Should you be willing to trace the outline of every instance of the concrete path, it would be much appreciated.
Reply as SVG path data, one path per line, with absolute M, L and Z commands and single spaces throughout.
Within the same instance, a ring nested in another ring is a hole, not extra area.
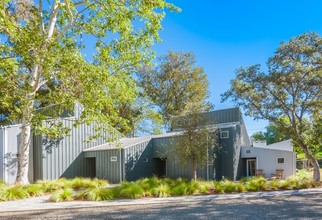
M 290 190 L 281 191 L 261 192 L 251 192 L 235 194 L 225 194 L 207 195 L 191 196 L 179 197 L 157 198 L 130 199 L 126 199 L 118 200 L 97 202 L 87 201 L 82 201 L 62 202 L 58 203 L 48 202 L 49 195 L 45 196 L 30 198 L 22 200 L 11 201 L 5 202 L 0 202 L 0 212 L 7 212 L 28 211 L 45 210 L 62 209 L 85 208 L 96 207 L 119 206 L 139 205 L 150 204 L 178 203 L 185 202 L 208 201 L 231 199 L 248 198 L 255 198 L 277 196 L 299 195 L 318 194 L 322 194 L 322 188 L 318 188 L 314 189 Z

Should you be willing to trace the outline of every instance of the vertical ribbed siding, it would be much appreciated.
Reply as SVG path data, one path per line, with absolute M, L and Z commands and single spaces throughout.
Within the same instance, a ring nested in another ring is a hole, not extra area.
M 115 149 L 111 150 L 95 151 L 88 151 L 84 152 L 84 158 L 95 158 L 96 162 L 96 177 L 99 178 L 108 180 L 111 183 L 118 183 L 121 181 L 122 173 L 120 173 L 122 166 L 121 150 Z M 111 157 L 116 157 L 118 161 L 111 161 Z
M 181 164 L 179 159 L 176 155 L 174 151 L 174 145 L 175 137 L 166 137 L 162 138 L 157 138 L 153 139 L 153 154 L 154 158 L 166 158 L 166 175 L 167 177 L 176 178 L 182 177 L 183 178 L 191 179 L 192 177 L 192 167 L 191 163 L 186 164 L 188 165 L 183 165 Z M 207 178 L 207 167 L 209 170 L 209 179 L 213 179 L 213 167 L 214 166 L 210 165 L 209 166 L 199 167 L 197 169 L 197 174 L 198 178 L 208 179 Z
M 203 125 L 211 125 L 225 123 L 235 122 L 239 122 L 241 119 L 241 113 L 239 109 L 240 108 L 229 108 L 231 109 L 216 110 L 216 111 L 201 113 L 201 118 L 200 118 L 202 126 Z M 181 126 L 180 128 L 180 119 L 174 119 L 173 129 L 176 130 L 180 130 Z M 190 117 L 188 116 L 183 116 L 186 117 Z
M 0 179 L 3 180 L 4 180 L 4 152 L 5 140 L 4 136 L 5 134 L 5 128 L 1 127 L 0 128 Z
M 86 124 L 82 124 L 75 127 L 74 126 L 75 121 L 71 119 L 67 120 L 63 119 L 62 122 L 64 127 L 70 128 L 70 132 L 69 135 L 62 137 L 60 141 L 45 144 L 46 138 L 44 135 L 41 138 L 37 137 L 34 138 L 34 145 L 37 152 L 37 157 L 35 157 L 35 164 L 40 165 L 35 167 L 36 178 L 49 179 L 55 179 L 61 177 L 65 177 L 69 178 L 86 175 L 86 163 L 83 158 L 82 151 L 86 149 L 106 143 L 111 138 L 117 139 L 121 137 L 121 134 L 114 129 L 111 129 L 110 132 L 104 131 L 103 126 L 100 127 L 100 137 L 94 138 L 90 141 L 89 138 L 97 134 L 96 128 L 100 125 L 96 123 Z M 41 153 L 37 151 L 41 148 Z
M 133 181 L 141 178 L 148 177 L 152 177 L 154 172 L 153 157 L 152 141 L 151 140 L 147 140 L 147 141 L 142 142 L 132 146 L 125 148 L 124 150 L 125 164 L 124 162 L 125 170 L 125 179 L 128 181 Z

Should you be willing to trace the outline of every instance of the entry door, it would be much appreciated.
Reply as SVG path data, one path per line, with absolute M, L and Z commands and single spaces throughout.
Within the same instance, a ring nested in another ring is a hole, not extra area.
M 255 176 L 256 166 L 256 159 L 247 159 L 246 170 L 247 168 L 246 172 L 247 176 Z

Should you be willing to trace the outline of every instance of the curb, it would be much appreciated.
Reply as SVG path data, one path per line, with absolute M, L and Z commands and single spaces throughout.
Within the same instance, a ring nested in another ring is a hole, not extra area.
M 9 201 L 0 203 L 0 212 L 13 212 L 49 210 L 66 209 L 74 209 L 94 207 L 124 206 L 135 205 L 159 204 L 170 203 L 174 203 L 197 202 L 195 201 L 203 202 L 207 202 L 217 200 L 238 199 L 257 198 L 279 196 L 290 196 L 301 195 L 318 194 L 322 194 L 322 188 L 317 188 L 315 189 L 287 190 L 281 191 L 257 192 L 251 192 L 235 194 L 225 194 L 207 195 L 189 196 L 179 197 L 157 198 L 130 199 L 126 199 L 110 201 L 92 202 L 94 201 L 80 201 L 64 202 L 56 203 L 48 202 L 49 196 L 36 197 L 23 200 Z

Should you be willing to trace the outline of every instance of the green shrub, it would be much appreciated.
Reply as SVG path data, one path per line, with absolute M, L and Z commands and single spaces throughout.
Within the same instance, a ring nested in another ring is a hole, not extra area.
M 297 170 L 296 173 L 296 177 L 298 177 L 300 179 L 310 179 L 310 174 L 311 176 L 310 172 L 304 169 L 299 169 L 301 170 Z
M 245 187 L 247 191 L 254 191 L 267 190 L 269 188 L 267 182 L 267 180 L 263 177 L 252 177 L 254 178 L 250 178 L 245 184 Z
M 218 183 L 222 186 L 222 190 L 225 192 L 223 193 L 229 192 L 227 193 L 238 192 L 239 190 L 238 185 L 234 182 L 226 179 L 219 182 L 221 183 Z
M 278 190 L 280 186 L 280 180 L 276 179 L 273 180 L 268 182 L 268 185 L 269 189 L 274 190 Z
M 170 189 L 168 184 L 164 183 L 154 188 L 154 195 L 158 197 L 166 197 L 170 196 Z
M 40 184 L 43 188 L 45 192 L 53 192 L 61 189 L 68 188 L 70 187 L 71 183 L 71 182 L 65 179 L 60 179 L 56 180 L 39 180 L 35 183 L 38 184 Z
M 138 183 L 134 182 L 123 182 L 120 187 L 120 192 L 121 196 L 128 198 L 136 199 L 141 197 L 144 196 L 144 191 L 143 189 Z
M 27 185 L 23 187 L 26 192 L 27 192 L 29 196 L 33 197 L 40 196 L 44 195 L 45 192 L 43 186 L 40 184 L 29 184 L 31 185 Z
M 71 188 L 62 188 L 64 189 L 59 189 L 54 192 L 49 199 L 49 201 L 54 202 L 71 201 L 73 200 L 74 192 L 75 191 Z
M 76 195 L 76 198 L 79 199 L 87 200 L 92 201 L 102 201 L 109 200 L 113 199 L 115 195 L 113 189 L 114 188 L 106 188 L 92 187 L 83 191 Z
M 223 184 L 220 182 L 222 181 L 218 182 L 215 182 L 214 186 L 215 184 L 215 192 L 220 194 L 224 194 L 225 192 Z
M 109 184 L 110 183 L 106 180 L 95 178 L 90 181 L 90 186 L 95 187 L 107 187 Z
M 0 201 L 6 201 L 15 200 L 24 199 L 29 197 L 28 193 L 24 190 L 23 186 L 17 185 L 10 186 L 8 185 L 2 185 L 0 188 Z
M 171 194 L 173 195 L 180 196 L 184 195 L 188 195 L 187 187 L 188 189 L 188 183 L 182 182 L 183 183 L 179 183 L 175 185 L 174 184 L 172 188 L 171 186 Z

